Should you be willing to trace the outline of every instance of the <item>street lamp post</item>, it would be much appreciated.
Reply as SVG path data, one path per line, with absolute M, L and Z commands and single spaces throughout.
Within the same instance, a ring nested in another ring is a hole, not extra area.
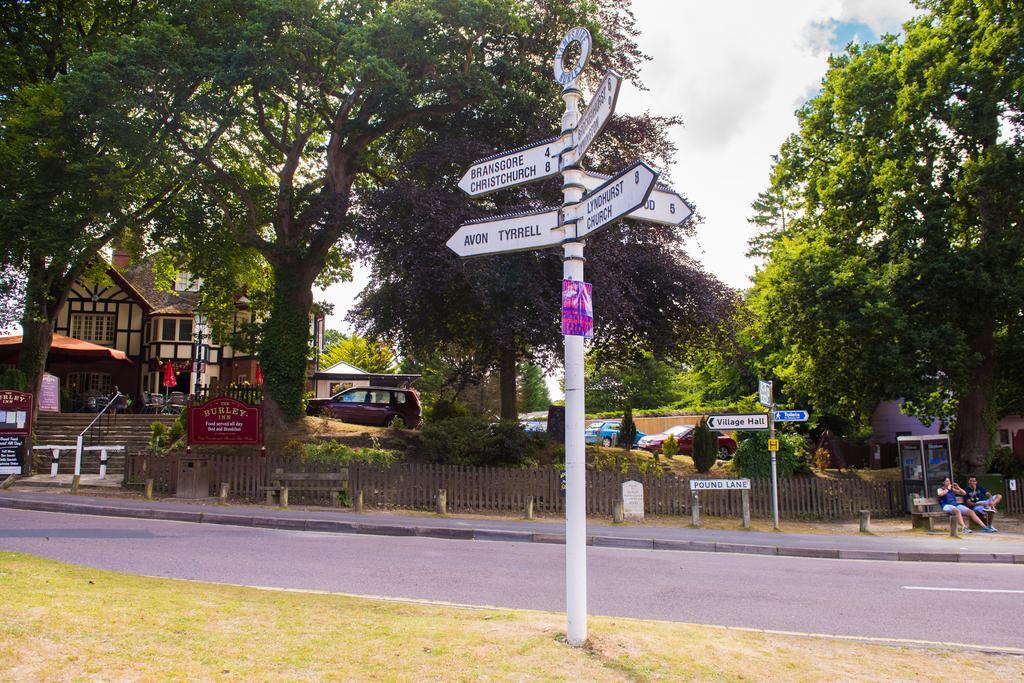
M 205 364 L 205 358 L 203 341 L 208 337 L 206 328 L 207 318 L 206 313 L 200 310 L 196 310 L 195 315 L 195 339 L 194 368 L 195 377 L 194 392 L 194 396 L 198 401 L 199 393 L 202 387 L 201 377 L 203 368 Z

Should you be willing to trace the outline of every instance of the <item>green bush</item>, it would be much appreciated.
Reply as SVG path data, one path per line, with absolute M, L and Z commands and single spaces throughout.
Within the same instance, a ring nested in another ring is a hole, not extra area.
M 733 463 L 735 469 L 740 476 L 751 478 L 771 478 L 770 457 L 768 450 L 768 431 L 758 431 L 756 432 L 741 432 L 738 446 Z M 796 473 L 808 471 L 806 460 L 806 440 L 798 434 L 776 433 L 780 443 L 780 450 L 777 455 L 777 471 L 779 477 L 788 477 Z
M 162 447 L 166 448 L 169 444 L 167 437 L 167 428 L 165 424 L 161 422 L 153 422 L 150 428 L 151 430 L 150 445 L 154 450 Z
M 989 460 L 988 467 L 988 472 L 1001 474 L 1008 478 L 1024 478 L 1024 467 L 1016 457 L 1011 448 L 1003 446 L 995 448 Z
M 693 453 L 692 457 L 696 468 L 699 473 L 708 473 L 715 464 L 718 456 L 718 442 L 717 433 L 709 429 L 706 417 L 695 426 L 693 437 Z
M 425 422 L 439 422 L 450 419 L 469 416 L 469 411 L 463 404 L 456 400 L 440 399 L 425 410 L 424 418 Z
M 669 434 L 668 438 L 662 443 L 662 452 L 669 460 L 679 453 L 679 445 L 673 434 Z
M 510 422 L 491 424 L 480 418 L 464 416 L 451 418 L 437 422 L 429 422 L 423 427 L 421 439 L 423 453 L 428 461 L 440 464 L 482 466 L 523 466 L 533 461 L 533 455 L 545 447 L 543 436 L 526 433 L 518 423 Z
M 7 389 L 19 391 L 26 391 L 27 379 L 26 375 L 20 370 L 14 367 L 8 367 L 0 371 L 0 389 Z
M 185 433 L 187 421 L 187 411 L 183 410 L 177 417 L 170 427 L 167 434 L 167 446 L 169 447 L 176 443 Z
M 301 451 L 302 459 L 309 462 L 338 465 L 343 466 L 356 463 L 385 467 L 390 465 L 398 460 L 398 452 L 380 448 L 355 448 L 334 440 L 325 440 L 302 444 Z
M 637 428 L 633 418 L 633 413 L 631 404 L 627 403 L 624 410 L 620 429 L 619 440 L 619 444 L 623 449 L 628 451 L 632 449 L 637 435 Z

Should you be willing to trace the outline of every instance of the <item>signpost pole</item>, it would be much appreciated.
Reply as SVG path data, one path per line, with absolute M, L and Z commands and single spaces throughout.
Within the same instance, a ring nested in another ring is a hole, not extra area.
M 777 469 L 777 455 L 776 450 L 770 450 L 771 467 L 772 489 L 773 527 L 775 530 L 779 530 L 778 488 Z M 774 443 L 775 439 L 775 427 L 774 416 L 775 404 L 771 403 L 769 415 L 769 435 L 770 443 Z
M 566 511 L 566 582 L 567 642 L 574 647 L 581 646 L 587 638 L 586 508 L 584 422 L 584 336 L 564 335 Z M 584 270 L 583 242 L 565 242 L 563 246 L 563 278 L 583 282 Z M 562 120 L 562 134 L 570 136 L 578 123 L 581 92 L 571 81 L 560 94 L 566 105 Z M 563 182 L 563 206 L 579 203 L 584 191 L 578 162 L 562 170 Z

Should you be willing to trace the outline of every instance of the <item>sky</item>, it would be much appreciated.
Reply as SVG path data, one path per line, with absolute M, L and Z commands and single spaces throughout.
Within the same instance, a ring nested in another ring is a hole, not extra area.
M 850 41 L 873 42 L 883 33 L 894 33 L 917 12 L 908 0 L 791 0 L 783 3 L 758 0 L 634 0 L 633 7 L 638 23 L 640 48 L 653 58 L 641 70 L 646 93 L 625 83 L 617 104 L 617 111 L 682 117 L 684 124 L 670 133 L 679 150 L 674 164 L 665 171 L 672 186 L 691 200 L 705 220 L 687 242 L 687 250 L 711 272 L 731 287 L 746 288 L 757 264 L 745 256 L 752 230 L 747 221 L 752 201 L 767 187 L 771 156 L 796 128 L 795 111 L 817 93 L 830 53 L 841 52 Z M 328 319 L 329 328 L 348 330 L 343 318 L 369 277 L 366 266 L 356 266 L 353 282 L 337 285 L 316 296 L 334 302 L 335 314 Z M 547 381 L 554 395 L 560 395 L 555 377 Z
M 679 150 L 674 165 L 663 170 L 673 187 L 688 197 L 705 219 L 687 245 L 691 254 L 722 281 L 735 288 L 747 288 L 756 263 L 744 256 L 752 232 L 747 220 L 752 202 L 767 186 L 771 157 L 796 126 L 794 111 L 816 93 L 827 66 L 828 53 L 841 51 L 849 41 L 872 42 L 885 32 L 896 32 L 916 12 L 908 0 L 791 0 L 782 4 L 757 0 L 633 0 L 640 33 L 639 46 L 653 58 L 643 66 L 642 76 L 647 92 L 625 83 L 616 110 L 635 113 L 647 110 L 656 115 L 680 116 L 685 123 L 670 133 Z M 335 303 L 335 314 L 328 319 L 329 328 L 348 330 L 344 317 L 369 276 L 368 267 L 357 265 L 352 282 L 334 286 L 316 296 Z

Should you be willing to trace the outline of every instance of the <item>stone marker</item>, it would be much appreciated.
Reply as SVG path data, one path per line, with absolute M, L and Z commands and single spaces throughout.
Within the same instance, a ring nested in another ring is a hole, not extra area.
M 623 515 L 626 520 L 635 520 L 642 521 L 644 518 L 644 500 L 643 485 L 637 481 L 631 480 L 622 483 L 621 487 L 622 491 Z

